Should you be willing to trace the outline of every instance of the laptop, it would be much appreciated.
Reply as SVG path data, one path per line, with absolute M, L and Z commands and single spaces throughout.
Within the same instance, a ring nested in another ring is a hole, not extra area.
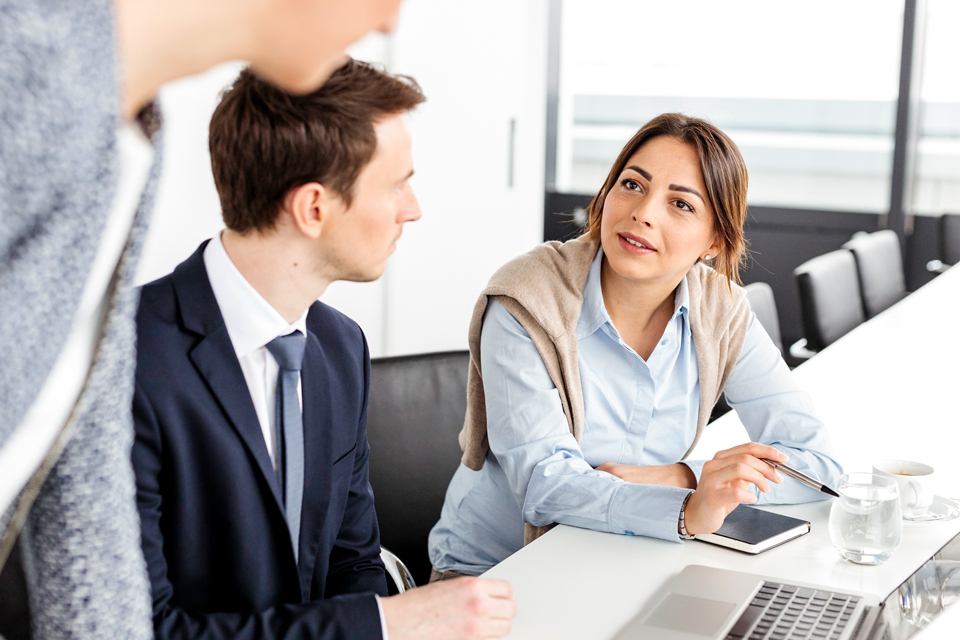
M 864 640 L 905 640 L 940 613 L 940 605 L 929 606 L 930 601 L 939 602 L 939 591 L 936 598 L 928 598 L 921 623 L 915 622 L 918 611 L 911 611 L 911 596 L 928 583 L 924 578 L 946 562 L 960 560 L 960 532 L 882 601 L 878 595 L 825 588 L 821 585 L 789 582 L 752 574 L 698 565 L 689 565 L 666 583 L 631 622 L 615 636 L 615 640 Z

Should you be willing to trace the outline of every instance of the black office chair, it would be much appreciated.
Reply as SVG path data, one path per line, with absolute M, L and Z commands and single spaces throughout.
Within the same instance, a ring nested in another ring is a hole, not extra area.
M 865 313 L 868 319 L 874 317 L 900 300 L 906 295 L 906 291 L 902 258 L 899 238 L 893 230 L 883 230 L 868 234 L 858 234 L 842 246 L 852 252 L 855 258 Z
M 942 254 L 946 263 L 950 265 L 960 264 L 960 214 L 944 214 L 941 218 L 941 222 Z
M 367 431 L 370 448 L 370 479 L 374 492 L 382 545 L 403 560 L 414 583 L 420 585 L 428 583 L 431 567 L 427 552 L 427 535 L 439 518 L 448 484 L 459 465 L 462 454 L 458 441 L 466 410 L 466 388 L 469 359 L 467 351 L 373 359 Z
M 748 284 L 744 287 L 747 299 L 754 314 L 780 352 L 784 353 L 777 309 L 773 290 L 769 284 L 761 282 Z
M 6 562 L 0 571 L 0 637 L 9 640 L 30 640 L 30 623 L 27 588 L 22 563 L 19 539 Z
M 943 214 L 940 219 L 941 252 L 940 250 L 941 259 L 931 261 L 926 264 L 929 272 L 943 273 L 952 266 L 960 263 L 960 214 Z
M 802 320 L 805 338 L 791 346 L 791 355 L 804 358 L 804 351 L 817 352 L 828 346 L 860 324 L 865 321 L 855 258 L 849 250 L 841 249 L 810 259 L 795 269 L 794 273 L 800 296 Z

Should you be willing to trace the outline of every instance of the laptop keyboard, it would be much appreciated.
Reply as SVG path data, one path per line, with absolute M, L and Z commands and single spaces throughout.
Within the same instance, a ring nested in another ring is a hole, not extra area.
M 769 582 L 765 582 L 751 603 L 731 630 L 725 640 L 838 640 L 849 623 L 854 609 L 862 598 L 847 595 Z

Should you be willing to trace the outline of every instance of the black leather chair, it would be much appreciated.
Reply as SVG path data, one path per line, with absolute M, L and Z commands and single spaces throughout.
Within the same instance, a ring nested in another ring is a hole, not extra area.
M 20 550 L 19 540 L 14 546 L 10 556 L 0 571 L 0 637 L 9 640 L 30 640 L 30 622 L 28 604 L 28 597 Z
M 896 303 L 906 295 L 906 291 L 902 258 L 899 238 L 893 230 L 883 230 L 872 233 L 858 235 L 843 245 L 844 249 L 851 251 L 855 257 L 861 293 L 867 319 L 872 318 Z
M 374 491 L 382 545 L 401 558 L 417 585 L 428 583 L 431 567 L 427 553 L 427 536 L 439 518 L 447 487 L 460 462 L 462 454 L 458 441 L 466 410 L 466 388 L 469 359 L 468 351 L 374 359 L 372 363 L 367 431 L 370 448 L 370 480 Z
M 777 309 L 773 290 L 769 284 L 761 282 L 748 284 L 744 287 L 747 299 L 754 314 L 780 352 L 784 353 Z
M 928 271 L 940 273 L 944 272 L 951 267 L 960 263 L 960 214 L 943 214 L 940 219 L 941 252 L 940 250 L 941 259 L 931 261 L 927 263 Z
M 941 218 L 942 253 L 944 262 L 952 266 L 960 263 L 960 214 L 944 214 Z
M 800 265 L 794 272 L 800 296 L 802 321 L 805 339 L 791 347 L 791 353 L 804 347 L 814 352 L 822 350 L 860 324 L 865 320 L 856 263 L 853 253 L 843 248 L 814 258 Z

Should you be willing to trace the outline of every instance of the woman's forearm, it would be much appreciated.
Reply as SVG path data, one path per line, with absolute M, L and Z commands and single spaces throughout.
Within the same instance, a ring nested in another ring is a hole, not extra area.
M 527 486 L 522 509 L 524 520 L 538 526 L 554 522 L 601 531 L 632 535 L 640 535 L 678 541 L 676 525 L 681 505 L 689 490 L 674 486 L 648 484 L 623 481 L 614 475 L 593 469 L 581 458 L 558 456 L 537 465 Z M 508 482 L 512 474 L 505 468 Z
M 607 472 L 628 482 L 639 484 L 644 484 L 675 487 L 691 489 L 696 488 L 697 478 L 687 465 L 680 463 L 665 465 L 646 466 L 611 463 L 607 463 L 597 467 L 597 470 Z

